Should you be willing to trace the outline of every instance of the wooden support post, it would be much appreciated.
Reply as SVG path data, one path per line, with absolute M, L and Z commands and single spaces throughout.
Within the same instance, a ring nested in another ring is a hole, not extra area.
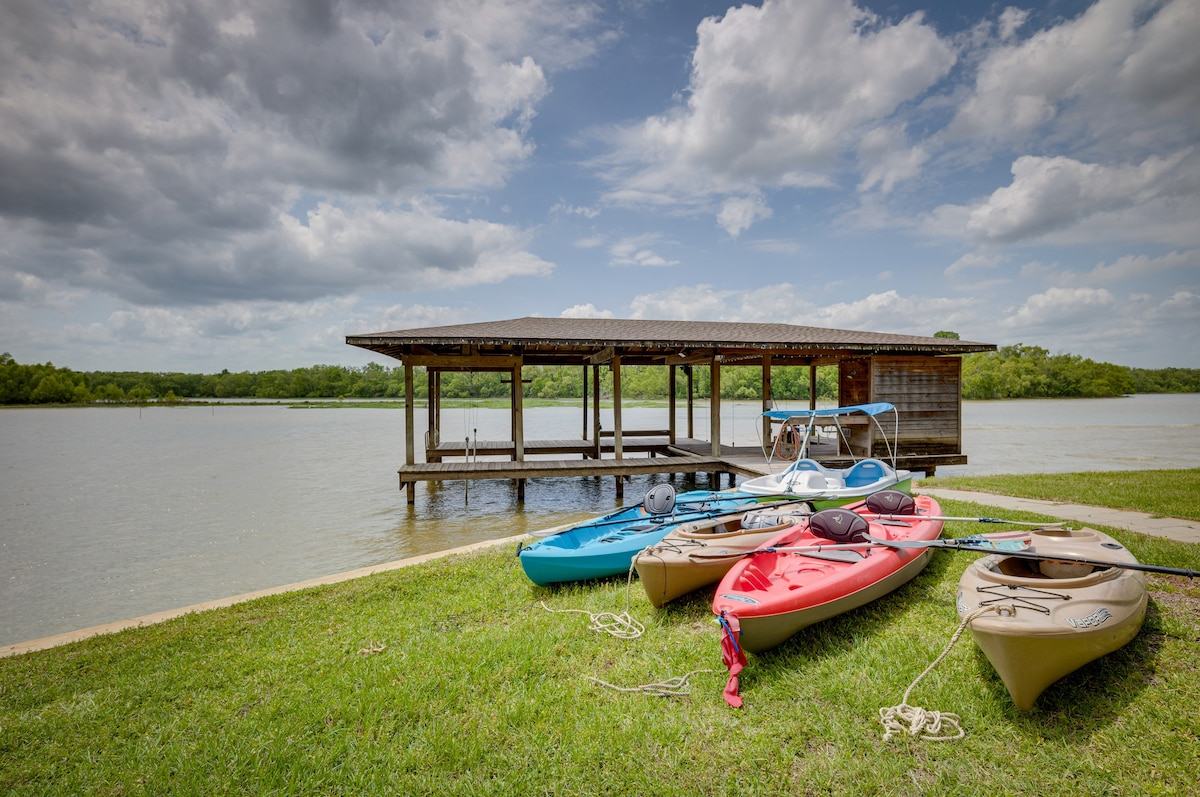
M 772 397 L 772 359 L 770 354 L 764 354 L 762 365 L 762 409 L 764 414 L 761 418 L 762 439 L 765 450 L 770 451 L 772 445 L 771 434 L 772 428 L 771 419 L 764 413 L 773 407 Z
M 514 457 L 516 461 L 524 461 L 523 400 L 522 365 L 518 364 L 513 367 L 511 392 L 512 402 L 512 432 L 514 443 Z
M 695 438 L 694 423 L 694 378 L 693 367 L 689 364 L 684 367 L 687 384 L 687 436 L 690 440 Z
M 611 361 L 611 366 L 613 377 L 613 404 L 614 432 L 614 455 L 617 460 L 623 459 L 622 418 L 621 407 L 622 403 L 621 384 L 620 355 L 614 355 Z
M 669 406 L 668 442 L 673 446 L 676 442 L 677 437 L 676 428 L 676 367 L 673 365 L 669 365 L 668 388 Z
M 720 368 L 719 355 L 714 354 L 710 362 L 710 423 L 711 455 L 718 458 L 721 454 L 721 431 L 720 408 Z
M 600 385 L 600 365 L 592 365 L 592 372 L 593 394 L 593 433 L 594 451 L 593 458 L 598 460 L 602 457 L 601 444 L 601 415 L 600 398 L 601 394 Z
M 410 363 L 404 362 L 405 391 L 405 461 L 407 465 L 415 465 L 415 448 L 414 397 L 413 381 L 414 369 Z M 415 484 L 409 481 L 407 492 L 407 503 L 415 504 Z
M 588 440 L 588 409 L 589 401 L 588 366 L 582 366 L 583 372 L 582 377 L 582 440 Z

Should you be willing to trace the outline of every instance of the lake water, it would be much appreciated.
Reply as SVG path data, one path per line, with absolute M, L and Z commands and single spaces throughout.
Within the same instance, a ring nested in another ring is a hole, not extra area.
M 283 405 L 206 407 L 0 409 L 0 646 L 475 542 L 525 533 L 613 510 L 618 505 L 613 478 L 531 480 L 522 505 L 509 481 L 417 485 L 416 505 L 407 505 L 395 472 L 404 459 L 404 411 L 378 408 L 291 409 Z M 964 447 L 971 464 L 939 469 L 939 476 L 1200 467 L 1200 395 L 1146 396 L 1117 399 L 968 402 L 964 405 Z M 443 412 L 442 437 L 508 438 L 508 410 L 448 409 Z M 526 408 L 526 436 L 540 439 L 581 437 L 584 422 L 579 407 Z M 759 445 L 758 403 L 723 404 L 724 444 Z M 623 428 L 667 428 L 666 408 L 630 408 L 623 413 Z M 625 485 L 625 502 L 638 501 L 650 484 L 671 478 L 646 476 Z M 679 490 L 709 487 L 705 476 L 670 479 Z M 695 411 L 696 435 L 707 438 L 707 407 Z M 424 411 L 418 411 L 418 439 L 424 439 Z M 687 429 L 681 410 L 678 429 Z

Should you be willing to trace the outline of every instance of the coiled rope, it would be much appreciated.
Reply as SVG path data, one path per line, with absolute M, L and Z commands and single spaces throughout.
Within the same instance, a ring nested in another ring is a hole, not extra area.
M 910 685 L 905 692 L 899 705 L 879 709 L 880 719 L 885 728 L 884 741 L 902 732 L 929 741 L 950 741 L 960 739 L 965 736 L 959 715 L 949 712 L 931 711 L 908 704 L 909 696 L 918 683 L 942 661 L 971 622 L 980 615 L 997 609 L 993 605 L 979 608 L 965 616 L 943 651 Z
M 541 607 L 549 612 L 560 613 L 580 613 L 589 615 L 590 621 L 589 630 L 607 633 L 615 637 L 623 639 L 636 639 L 644 633 L 644 626 L 629 614 L 630 593 L 632 578 L 635 568 L 632 562 L 627 576 L 626 599 L 625 611 L 619 615 L 609 612 L 594 613 L 578 609 L 554 609 L 547 606 L 544 602 L 540 602 Z

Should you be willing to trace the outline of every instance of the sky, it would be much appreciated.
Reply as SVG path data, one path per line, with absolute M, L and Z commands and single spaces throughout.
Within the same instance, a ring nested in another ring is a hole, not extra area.
M 942 0 L 767 0 L 739 5 L 701 0 L 0 0 L 0 353 L 74 369 L 213 373 L 398 362 L 345 344 L 345 335 L 533 316 L 784 323 L 916 335 L 953 331 L 966 341 L 1029 346 L 1137 368 L 1200 367 L 1200 5 L 1194 0 L 1052 0 L 1010 5 Z

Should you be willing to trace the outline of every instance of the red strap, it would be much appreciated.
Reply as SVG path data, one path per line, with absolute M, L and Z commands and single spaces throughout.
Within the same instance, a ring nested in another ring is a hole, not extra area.
M 744 652 L 738 644 L 737 640 L 740 635 L 740 628 L 736 615 L 728 615 L 722 613 L 720 619 L 722 627 L 721 649 L 723 661 L 730 673 L 724 691 L 725 702 L 734 707 L 742 707 L 743 701 L 739 694 L 739 681 L 738 676 L 747 664 Z

